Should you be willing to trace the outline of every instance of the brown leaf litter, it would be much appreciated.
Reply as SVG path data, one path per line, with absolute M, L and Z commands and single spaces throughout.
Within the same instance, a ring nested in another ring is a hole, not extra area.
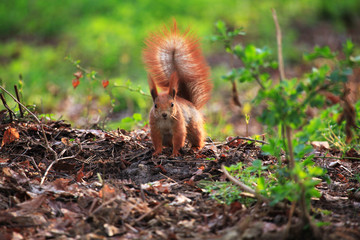
M 259 143 L 246 141 L 239 138 L 228 139 L 226 143 L 208 142 L 202 151 L 195 153 L 189 148 L 185 147 L 182 151 L 181 157 L 169 158 L 171 153 L 169 148 L 157 158 L 152 157 L 152 146 L 147 129 L 143 129 L 129 132 L 123 130 L 113 131 L 74 129 L 64 121 L 50 122 L 43 125 L 51 146 L 63 160 L 57 162 L 51 167 L 43 185 L 39 184 L 47 168 L 54 161 L 52 153 L 47 150 L 38 125 L 32 122 L 16 122 L 0 125 L 0 138 L 5 142 L 0 150 L 0 239 L 103 239 L 107 238 L 124 239 L 281 239 L 288 220 L 289 209 L 278 209 L 259 203 L 245 206 L 237 201 L 228 206 L 213 199 L 199 187 L 198 182 L 202 180 L 218 181 L 224 179 L 221 169 L 222 164 L 228 165 L 242 162 L 247 165 L 257 159 L 261 159 L 264 165 L 275 164 L 275 158 L 261 154 Z M 360 170 L 359 155 L 354 149 L 348 152 L 348 158 L 339 158 L 341 153 L 315 146 L 316 164 L 326 168 L 333 183 L 329 184 L 323 181 L 318 187 L 322 194 L 322 198 L 313 200 L 311 213 L 316 221 L 328 222 L 328 226 L 321 227 L 324 239 L 360 239 L 360 210 L 359 183 L 355 179 Z M 292 239 L 300 239 L 295 230 L 288 236 Z M 298 220 L 296 216 L 291 219 L 295 224 Z M 7 129 L 12 129 L 9 140 Z

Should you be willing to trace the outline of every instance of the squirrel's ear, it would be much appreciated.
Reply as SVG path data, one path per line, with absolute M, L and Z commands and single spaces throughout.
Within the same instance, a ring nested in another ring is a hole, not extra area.
M 169 89 L 169 95 L 172 96 L 173 99 L 175 99 L 176 94 L 176 90 L 173 88 L 171 89 Z
M 156 86 L 151 76 L 150 75 L 149 73 L 148 78 L 148 82 L 150 90 L 151 95 L 153 99 L 154 102 L 156 98 L 157 98 L 158 94 Z
M 175 98 L 178 86 L 178 76 L 176 71 L 172 73 L 170 77 L 169 91 L 168 94 L 174 98 Z

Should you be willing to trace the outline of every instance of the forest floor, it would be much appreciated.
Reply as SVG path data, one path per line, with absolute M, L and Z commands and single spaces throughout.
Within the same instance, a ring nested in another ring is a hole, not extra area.
M 199 184 L 203 180 L 212 181 L 227 180 L 220 168 L 223 164 L 227 166 L 239 162 L 250 165 L 253 160 L 259 159 L 263 161 L 263 165 L 277 164 L 275 158 L 263 155 L 258 143 L 235 138 L 222 143 L 208 142 L 202 151 L 195 153 L 185 146 L 180 157 L 169 159 L 170 149 L 164 150 L 164 154 L 157 157 L 152 157 L 152 146 L 147 128 L 131 132 L 74 129 L 68 124 L 62 121 L 48 121 L 44 126 L 49 145 L 57 154 L 57 161 L 54 162 L 55 156 L 46 143 L 39 125 L 31 121 L 18 121 L 0 125 L 0 138 L 3 142 L 0 152 L 0 239 L 203 239 L 285 239 L 312 239 L 311 233 L 305 237 L 303 229 L 298 229 L 299 216 L 295 213 L 290 224 L 290 230 L 286 236 L 290 207 L 278 208 L 254 201 L 247 205 L 237 202 L 227 205 L 213 199 Z M 332 149 L 314 148 L 316 164 L 326 169 L 332 183 L 321 182 L 316 188 L 321 192 L 321 198 L 312 200 L 311 215 L 315 223 L 326 223 L 319 227 L 322 239 L 360 239 L 360 184 L 356 178 L 360 172 L 360 154 L 352 149 L 343 158 L 339 151 Z M 11 132 L 10 136 L 5 134 L 5 130 Z

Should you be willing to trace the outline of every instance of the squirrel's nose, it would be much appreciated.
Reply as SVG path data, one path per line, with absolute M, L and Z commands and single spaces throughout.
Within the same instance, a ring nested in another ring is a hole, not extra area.
M 166 118 L 167 117 L 167 113 L 162 113 L 163 118 Z

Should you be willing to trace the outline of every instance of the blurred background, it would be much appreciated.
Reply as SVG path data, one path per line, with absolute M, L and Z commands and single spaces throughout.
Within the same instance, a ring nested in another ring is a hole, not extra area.
M 360 42 L 360 0 L 337 1 L 319 0 L 278 0 L 176 0 L 170 1 L 134 0 L 75 0 L 50 1 L 30 0 L 5 0 L 0 2 L 0 77 L 5 88 L 12 92 L 14 83 L 19 85 L 24 104 L 35 107 L 38 113 L 56 120 L 65 119 L 77 127 L 87 128 L 94 127 L 109 129 L 123 128 L 130 129 L 143 126 L 147 121 L 147 115 L 152 103 L 149 96 L 145 70 L 142 63 L 141 52 L 144 45 L 143 40 L 150 32 L 158 30 L 165 24 L 171 24 L 174 17 L 181 29 L 185 30 L 189 27 L 200 37 L 204 54 L 212 69 L 212 77 L 215 87 L 212 99 L 204 110 L 207 120 L 208 135 L 219 140 L 226 136 L 244 134 L 244 113 L 250 113 L 251 119 L 249 134 L 260 134 L 262 129 L 255 121 L 256 109 L 252 109 L 251 102 L 256 93 L 257 87 L 250 84 L 238 84 L 238 89 L 243 108 L 236 107 L 231 100 L 231 84 L 221 77 L 230 70 L 232 59 L 220 44 L 209 41 L 215 30 L 215 23 L 221 19 L 231 28 L 243 27 L 246 34 L 236 40 L 243 44 L 252 43 L 258 46 L 268 46 L 273 52 L 276 60 L 276 34 L 271 12 L 272 7 L 276 9 L 283 36 L 283 47 L 287 77 L 298 77 L 310 68 L 303 60 L 302 53 L 311 51 L 316 46 L 329 46 L 333 50 L 338 50 L 348 37 L 358 46 Z M 78 86 L 74 88 L 72 82 L 79 67 L 89 72 L 89 76 L 96 74 L 96 79 L 81 78 Z M 8 103 L 13 109 L 17 106 L 7 96 Z M 108 81 L 109 85 L 105 89 L 103 84 Z M 23 78 L 19 82 L 19 73 Z

